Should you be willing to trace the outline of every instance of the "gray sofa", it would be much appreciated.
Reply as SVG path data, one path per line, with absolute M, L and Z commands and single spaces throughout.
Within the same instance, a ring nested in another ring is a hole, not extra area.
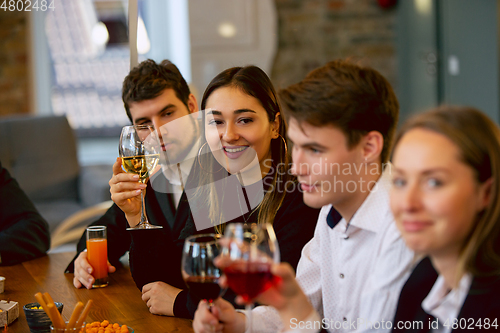
M 51 232 L 65 219 L 72 214 L 85 208 L 110 199 L 109 187 L 108 182 L 112 174 L 112 167 L 108 165 L 97 165 L 80 167 L 78 161 L 76 139 L 74 133 L 65 116 L 18 116 L 14 117 L 0 117 L 0 160 L 34 203 L 43 217 L 49 222 Z

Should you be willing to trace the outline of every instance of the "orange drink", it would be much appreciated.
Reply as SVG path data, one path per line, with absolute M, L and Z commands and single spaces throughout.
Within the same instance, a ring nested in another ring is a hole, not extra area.
M 93 270 L 92 275 L 95 280 L 92 286 L 95 288 L 98 287 L 104 287 L 108 285 L 108 276 L 107 253 L 107 247 L 106 226 L 95 226 L 87 228 L 87 259 Z
M 93 267 L 93 272 L 92 274 L 96 280 L 104 278 L 107 278 L 107 273 L 108 269 L 107 262 L 107 239 L 92 239 L 87 241 L 88 257 L 89 264 Z

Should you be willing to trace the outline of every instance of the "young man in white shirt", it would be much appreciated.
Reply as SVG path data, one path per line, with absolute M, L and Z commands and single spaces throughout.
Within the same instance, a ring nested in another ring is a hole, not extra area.
M 275 307 L 258 306 L 252 313 L 252 332 L 276 332 L 282 330 L 317 331 L 322 329 L 339 332 L 358 331 L 390 331 L 400 291 L 408 275 L 415 256 L 406 247 L 397 230 L 389 206 L 390 166 L 388 160 L 399 112 L 398 101 L 388 81 L 375 70 L 344 61 L 333 61 L 313 71 L 302 81 L 278 93 L 289 124 L 288 135 L 293 144 L 293 170 L 301 185 L 305 203 L 312 207 L 322 207 L 313 239 L 304 247 L 295 279 L 291 268 L 284 264 L 273 267 L 273 273 L 281 278 L 281 282 L 276 284 L 258 297 L 255 301 Z M 230 304 L 219 299 L 211 313 L 204 301 L 199 304 L 193 325 L 196 332 L 207 332 L 213 330 L 228 332 L 241 332 L 245 330 L 246 318 L 244 314 L 235 312 Z

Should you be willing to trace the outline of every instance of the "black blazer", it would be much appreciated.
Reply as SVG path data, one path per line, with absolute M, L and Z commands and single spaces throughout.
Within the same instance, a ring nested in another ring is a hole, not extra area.
M 422 260 L 415 268 L 402 290 L 399 300 L 393 325 L 393 331 L 418 332 L 429 332 L 429 323 L 435 319 L 422 310 L 421 304 L 432 288 L 438 276 L 438 274 L 433 267 L 428 257 Z M 462 323 L 463 330 L 459 327 L 451 332 L 461 332 L 480 331 L 491 332 L 500 329 L 500 276 L 494 276 L 492 277 L 474 277 L 468 294 L 458 316 L 458 320 L 462 319 Z M 423 329 L 418 329 L 398 330 L 397 327 L 398 322 L 405 322 L 408 321 L 414 321 L 423 323 Z M 488 329 L 474 325 L 480 322 L 483 326 L 486 318 L 493 324 L 496 320 L 497 327 L 492 326 Z M 467 329 L 470 325 L 471 329 Z
M 46 221 L 39 213 L 31 201 L 25 193 L 20 187 L 18 183 L 0 163 L 0 265 L 12 265 L 44 255 L 50 246 L 50 240 L 49 227 Z
M 147 183 L 145 201 L 146 213 L 151 224 L 160 225 L 164 227 L 163 233 L 167 235 L 170 240 L 173 240 L 173 235 L 178 234 L 185 224 L 190 212 L 189 205 L 186 199 L 185 193 L 183 193 L 178 209 L 176 211 L 169 194 L 155 191 L 153 187 L 157 189 L 166 188 L 168 182 L 161 172 L 152 180 Z M 107 226 L 108 243 L 108 260 L 115 266 L 121 266 L 119 259 L 130 249 L 132 241 L 132 232 L 126 230 L 129 226 L 124 213 L 116 204 L 113 204 L 101 218 L 90 225 L 103 225 Z M 86 236 L 84 232 L 77 245 L 77 253 L 66 269 L 64 273 L 73 273 L 74 269 L 74 261 L 81 252 L 86 249 Z M 169 226 L 173 224 L 173 229 Z M 146 230 L 150 232 L 155 230 Z M 154 186 L 151 185 L 154 181 Z

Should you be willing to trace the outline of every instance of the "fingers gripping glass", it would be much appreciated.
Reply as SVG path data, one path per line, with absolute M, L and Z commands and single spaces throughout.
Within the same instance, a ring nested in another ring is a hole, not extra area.
M 205 300 L 209 303 L 209 307 L 213 305 L 213 301 L 223 294 L 225 290 L 220 287 L 218 283 L 222 273 L 220 269 L 214 265 L 214 260 L 220 253 L 217 241 L 220 236 L 213 234 L 202 234 L 189 237 L 185 240 L 182 258 L 182 274 L 185 281 L 194 296 L 201 300 Z
M 127 126 L 123 127 L 120 138 L 119 149 L 119 153 L 122 160 L 123 169 L 128 173 L 133 173 L 139 175 L 139 182 L 146 183 L 149 177 L 156 167 L 159 160 L 161 147 L 157 135 L 152 126 L 148 125 L 136 125 L 132 126 Z M 155 229 L 162 228 L 162 226 L 153 225 L 149 223 L 145 211 L 145 205 L 144 198 L 146 189 L 142 189 L 140 202 L 141 206 L 141 217 L 138 225 L 126 230 L 151 229 Z
M 248 327 L 247 331 L 251 331 L 251 310 L 253 306 L 253 299 L 272 286 L 275 282 L 271 269 L 272 264 L 280 262 L 280 255 L 277 240 L 271 224 L 263 224 L 233 223 L 227 225 L 222 243 L 223 244 L 220 262 L 227 280 L 228 286 L 236 293 L 242 297 L 247 304 Z

